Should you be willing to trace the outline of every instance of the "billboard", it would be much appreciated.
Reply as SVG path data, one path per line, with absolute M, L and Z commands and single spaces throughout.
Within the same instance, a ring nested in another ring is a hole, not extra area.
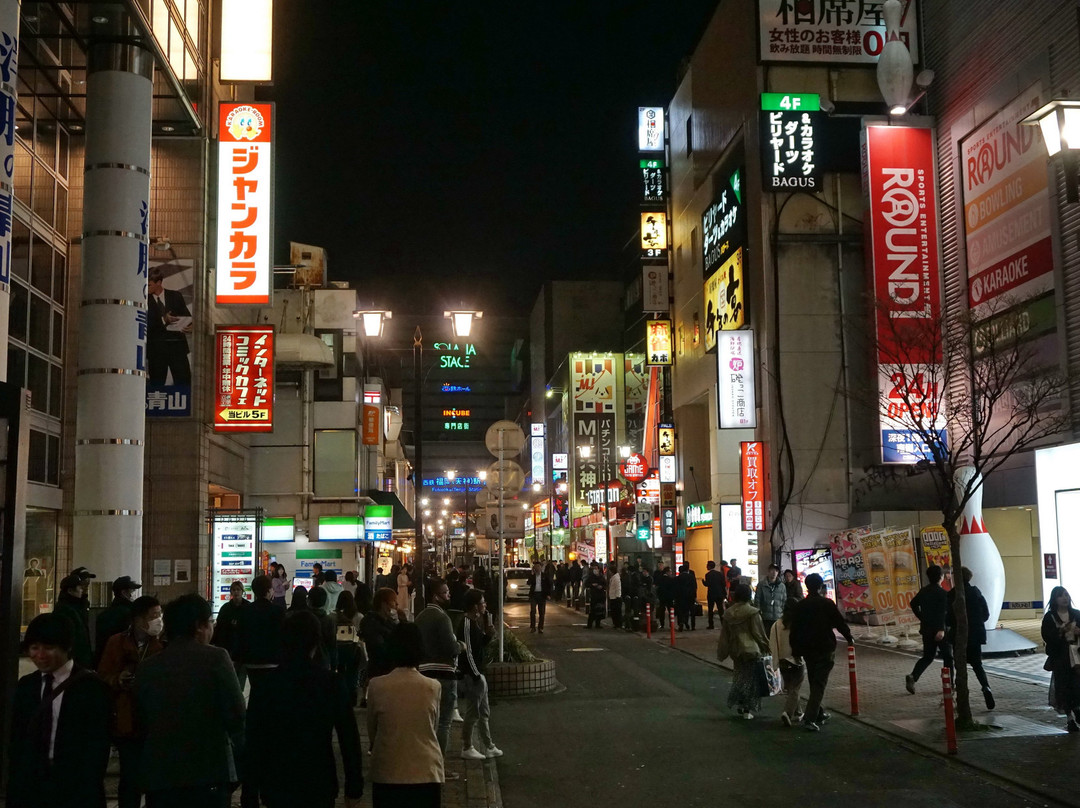
M 219 148 L 217 204 L 218 222 L 215 304 L 269 305 L 272 285 L 273 246 L 272 241 L 272 150 L 273 104 L 221 103 L 219 107 Z
M 705 347 L 708 352 L 715 347 L 720 332 L 741 329 L 745 324 L 745 315 L 743 269 L 744 250 L 740 247 L 704 282 L 705 320 Z
M 759 57 L 762 62 L 817 62 L 831 64 L 876 64 L 884 46 L 886 32 L 883 11 L 884 3 L 850 0 L 758 0 L 759 28 Z M 914 61 L 918 63 L 918 12 L 916 0 L 900 0 L 902 8 L 899 36 L 911 53 Z
M 936 409 L 941 398 L 934 366 L 942 361 L 940 332 L 941 303 L 938 216 L 933 131 L 927 128 L 899 126 L 868 126 L 864 133 L 864 187 L 867 197 L 867 214 L 876 311 L 877 359 L 882 406 L 879 418 L 883 463 L 914 463 L 930 456 L 929 448 L 919 438 L 913 419 L 918 419 L 944 436 L 944 416 Z
M 147 319 L 146 340 L 147 376 L 145 408 L 147 417 L 189 417 L 192 413 L 192 398 L 191 335 L 194 329 L 193 307 L 196 266 L 194 261 L 189 259 L 175 259 L 167 261 L 150 261 L 147 278 Z
M 638 107 L 638 145 L 639 151 L 646 152 L 657 151 L 662 152 L 664 148 L 664 107 Z
M 743 146 L 740 140 L 730 151 L 713 175 L 713 201 L 705 210 L 702 217 L 702 238 L 704 278 L 707 279 L 731 258 L 734 253 L 746 246 L 747 235 L 746 210 L 743 200 L 743 178 L 745 174 Z
M 746 531 L 762 531 L 766 529 L 765 506 L 767 483 L 767 475 L 765 469 L 764 444 L 760 441 L 746 441 L 741 443 L 740 464 L 742 503 L 742 529 Z
M 235 580 L 244 584 L 245 598 L 252 600 L 251 584 L 254 577 L 261 572 L 258 567 L 260 521 L 256 512 L 234 512 L 230 513 L 215 513 L 212 517 L 212 534 L 211 595 L 209 599 L 215 615 L 223 604 L 230 599 L 230 586 Z
M 720 336 L 717 353 L 718 385 L 718 416 L 720 428 L 752 428 L 756 426 L 756 396 L 754 342 L 754 335 L 751 330 L 725 332 Z
M 274 328 L 270 326 L 217 326 L 215 358 L 217 379 L 214 402 L 214 432 L 273 432 L 274 370 Z
M 614 477 L 617 466 L 616 420 L 618 405 L 618 392 L 621 382 L 623 358 L 621 354 L 573 354 L 571 360 L 572 428 L 572 451 L 574 466 L 574 508 L 587 506 L 589 492 L 600 485 L 603 480 Z M 584 446 L 589 448 L 588 457 L 584 457 L 580 451 Z
M 651 320 L 646 322 L 646 348 L 647 364 L 651 366 L 668 366 L 672 365 L 673 346 L 672 323 L 667 319 Z

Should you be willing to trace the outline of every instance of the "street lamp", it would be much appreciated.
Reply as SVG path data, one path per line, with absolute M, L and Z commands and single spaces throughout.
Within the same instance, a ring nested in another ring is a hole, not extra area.
M 1080 202 L 1080 100 L 1054 99 L 1031 114 L 1021 121 L 1021 125 L 1033 126 L 1039 125 L 1048 155 L 1052 159 L 1060 153 L 1065 174 L 1067 202 L 1072 203 Z

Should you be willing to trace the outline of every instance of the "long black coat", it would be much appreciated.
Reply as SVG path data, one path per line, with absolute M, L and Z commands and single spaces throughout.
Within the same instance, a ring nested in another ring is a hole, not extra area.
M 108 641 L 114 634 L 119 634 L 130 628 L 132 620 L 132 602 L 122 597 L 116 596 L 107 608 L 96 616 L 95 627 L 94 668 L 98 666 Z
M 44 808 L 47 802 L 49 808 L 105 808 L 104 778 L 110 750 L 109 725 L 111 704 L 108 688 L 96 675 L 76 665 L 72 672 L 71 682 L 63 692 L 55 736 L 53 766 L 64 787 L 46 795 L 40 783 L 47 765 L 46 754 L 39 741 L 42 674 L 37 671 L 21 678 L 16 687 L 13 700 L 11 736 L 8 750 L 10 771 L 7 787 L 7 808 Z
M 964 586 L 968 626 L 968 648 L 979 648 L 987 642 L 987 636 L 985 624 L 991 614 L 985 599 L 978 587 L 966 582 Z M 958 589 L 954 588 L 948 592 L 948 614 L 950 642 L 955 643 L 955 628 L 953 614 L 953 609 Z

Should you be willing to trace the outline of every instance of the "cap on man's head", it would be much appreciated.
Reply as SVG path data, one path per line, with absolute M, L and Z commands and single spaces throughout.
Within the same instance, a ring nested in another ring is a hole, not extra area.
M 134 582 L 130 576 L 121 576 L 113 581 L 112 590 L 115 593 L 123 591 L 140 589 L 142 587 L 141 583 Z
M 67 651 L 71 650 L 74 640 L 74 629 L 70 620 L 60 614 L 50 613 L 37 615 L 28 626 L 23 643 L 24 651 L 34 644 L 57 646 Z
M 77 577 L 85 580 L 96 578 L 97 576 L 89 571 L 86 567 L 80 566 L 71 571 L 70 577 Z
M 60 591 L 63 592 L 79 586 L 85 586 L 88 580 L 75 575 L 69 575 L 61 580 L 59 587 Z

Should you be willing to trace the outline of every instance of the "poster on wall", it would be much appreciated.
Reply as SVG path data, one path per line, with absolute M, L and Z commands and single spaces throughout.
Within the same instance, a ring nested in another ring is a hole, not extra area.
M 827 597 L 836 602 L 836 591 L 833 562 L 830 547 L 814 547 L 816 548 L 794 550 L 793 557 L 797 577 L 805 592 L 805 576 L 816 573 L 821 576 L 827 591 Z
M 192 365 L 190 361 L 194 327 L 193 308 L 196 261 L 188 259 L 173 259 L 168 261 L 150 261 L 147 278 L 146 361 L 147 376 L 145 408 L 147 417 L 189 417 L 192 413 Z
M 884 531 L 871 531 L 858 537 L 868 582 L 870 600 L 873 612 L 884 622 L 892 622 L 894 610 L 894 598 L 891 574 L 891 562 L 889 553 L 883 540 Z
M 886 31 L 881 2 L 857 2 L 846 0 L 813 2 L 809 0 L 758 0 L 759 28 L 759 57 L 762 62 L 818 62 L 830 64 L 842 63 L 871 65 L 876 64 L 884 46 Z M 901 0 L 901 15 L 899 36 L 910 52 L 916 64 L 919 60 L 918 9 L 916 0 Z
M 938 525 L 922 528 L 920 532 L 920 540 L 925 566 L 936 565 L 941 567 L 944 573 L 941 584 L 944 589 L 948 590 L 952 589 L 953 581 L 951 549 L 948 536 L 943 526 Z
M 869 592 L 869 581 L 863 559 L 859 536 L 867 532 L 868 528 L 859 528 L 830 534 L 829 538 L 834 571 L 838 605 L 842 612 L 849 615 L 867 613 L 873 609 Z
M 216 615 L 221 606 L 230 599 L 229 591 L 232 583 L 238 581 L 244 584 L 246 599 L 252 600 L 251 583 L 258 571 L 257 566 L 259 547 L 260 518 L 256 512 L 237 512 L 233 513 L 215 513 L 212 518 L 211 604 Z
M 900 627 L 918 625 L 919 621 L 910 610 L 910 601 L 919 590 L 920 584 L 913 534 L 910 528 L 887 531 L 883 536 L 883 542 L 888 553 L 891 566 L 891 581 L 893 589 L 893 600 L 896 625 Z

